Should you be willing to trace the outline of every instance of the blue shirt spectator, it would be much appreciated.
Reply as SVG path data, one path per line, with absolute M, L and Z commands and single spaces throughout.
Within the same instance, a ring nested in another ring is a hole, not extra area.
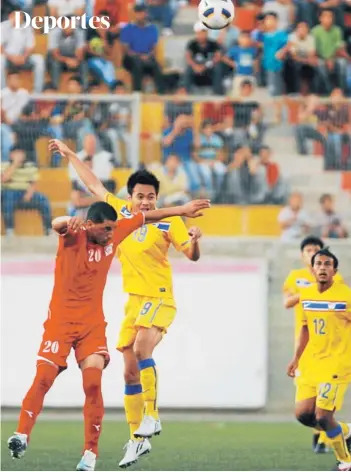
M 288 41 L 288 35 L 285 31 L 278 30 L 269 32 L 264 33 L 263 50 L 263 62 L 264 68 L 268 71 L 281 71 L 283 66 L 283 62 L 276 58 L 276 53 L 286 45 Z
M 194 139 L 193 132 L 191 128 L 184 129 L 175 136 L 171 144 L 163 147 L 163 155 L 164 161 L 170 155 L 174 154 L 179 156 L 182 162 L 189 162 L 192 158 L 193 143 Z M 165 129 L 163 135 L 164 138 L 172 133 L 174 129 L 173 127 L 168 127 L 170 128 Z
M 255 58 L 257 54 L 256 48 L 252 47 L 248 47 L 244 48 L 239 46 L 235 46 L 230 48 L 228 52 L 228 57 L 234 61 L 236 65 L 236 69 L 235 70 L 237 75 L 241 75 L 250 76 L 254 75 L 254 64 Z
M 198 155 L 201 159 L 212 160 L 216 160 L 218 150 L 222 149 L 224 145 L 223 141 L 218 135 L 214 134 L 210 136 L 206 136 L 205 134 L 200 134 L 200 149 Z
M 137 54 L 148 54 L 152 53 L 158 41 L 158 33 L 157 28 L 154 24 L 150 24 L 143 26 L 131 23 L 122 28 L 120 38 L 121 42 L 127 45 L 131 51 Z

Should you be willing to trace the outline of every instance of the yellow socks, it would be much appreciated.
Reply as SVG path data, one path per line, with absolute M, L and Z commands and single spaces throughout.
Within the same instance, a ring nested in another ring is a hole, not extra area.
M 329 442 L 329 440 L 325 431 L 321 431 L 319 432 L 319 436 L 318 443 L 321 444 L 328 444 Z
M 339 423 L 337 427 L 332 430 L 326 432 L 329 441 L 328 442 L 333 449 L 336 457 L 338 461 L 342 462 L 351 463 L 351 456 L 347 448 L 345 438 L 343 431 L 343 427 L 346 431 L 345 425 L 348 431 L 347 425 L 343 424 L 343 426 Z
M 124 404 L 126 417 L 130 430 L 130 435 L 131 439 L 135 440 L 134 433 L 139 427 L 142 420 L 143 415 L 144 403 L 141 384 L 136 385 L 126 385 L 125 388 Z
M 144 411 L 146 415 L 151 416 L 156 420 L 160 417 L 158 416 L 157 397 L 157 373 L 155 361 L 151 358 L 142 360 L 138 363 L 140 371 L 140 375 L 144 401 L 145 409 Z

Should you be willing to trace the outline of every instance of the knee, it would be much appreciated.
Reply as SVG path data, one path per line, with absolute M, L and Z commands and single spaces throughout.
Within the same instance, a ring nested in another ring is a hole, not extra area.
M 128 385 L 134 385 L 140 383 L 140 376 L 139 371 L 131 369 L 127 369 L 129 370 L 125 370 L 124 375 L 125 384 Z
M 101 377 L 97 378 L 84 378 L 83 381 L 83 389 L 86 396 L 88 396 L 95 395 L 101 388 Z
M 299 422 L 305 426 L 310 427 L 315 427 L 316 425 L 316 418 L 315 413 L 311 412 L 298 412 L 297 414 L 296 412 L 296 417 Z
M 318 427 L 324 431 L 327 431 L 329 423 L 329 419 L 328 416 L 323 413 L 321 414 L 317 414 L 316 417 L 316 423 Z

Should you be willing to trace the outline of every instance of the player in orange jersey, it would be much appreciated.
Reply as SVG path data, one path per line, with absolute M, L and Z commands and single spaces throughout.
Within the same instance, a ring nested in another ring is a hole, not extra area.
M 98 449 L 98 443 L 104 411 L 101 384 L 102 371 L 109 361 L 105 330 L 106 324 L 103 311 L 103 293 L 108 272 L 118 245 L 130 234 L 146 223 L 153 223 L 172 216 L 183 216 L 194 217 L 201 216 L 200 210 L 209 207 L 209 200 L 196 200 L 183 206 L 138 213 L 117 221 L 117 214 L 113 207 L 104 202 L 96 202 L 89 208 L 86 223 L 74 218 L 64 217 L 56 218 L 53 222 L 52 227 L 60 236 L 56 260 L 54 287 L 50 304 L 42 341 L 38 354 L 36 375 L 31 387 L 24 398 L 16 432 L 7 441 L 13 458 L 21 458 L 25 453 L 32 429 L 42 409 L 44 398 L 59 374 L 68 367 L 66 360 L 73 347 L 77 361 L 82 372 L 85 397 L 84 412 L 85 434 L 84 454 L 76 469 L 94 471 Z

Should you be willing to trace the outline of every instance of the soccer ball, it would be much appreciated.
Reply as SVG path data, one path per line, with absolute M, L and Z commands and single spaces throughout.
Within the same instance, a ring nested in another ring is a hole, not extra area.
M 233 21 L 235 14 L 235 9 L 232 0 L 201 0 L 198 7 L 198 11 L 199 19 L 207 28 L 217 30 L 222 29 L 228 26 Z

